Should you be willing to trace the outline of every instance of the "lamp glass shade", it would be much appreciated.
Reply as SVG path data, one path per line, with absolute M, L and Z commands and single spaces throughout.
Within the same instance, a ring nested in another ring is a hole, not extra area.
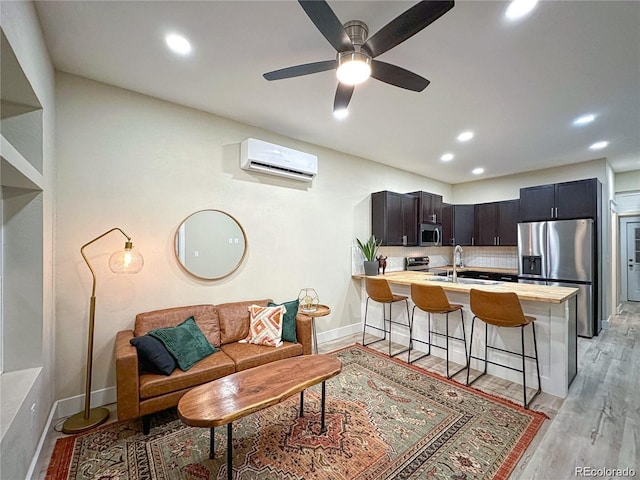
M 313 288 L 302 288 L 298 296 L 300 309 L 303 312 L 315 312 L 319 303 L 319 298 L 316 292 Z
M 339 56 L 339 65 L 336 74 L 339 81 L 344 84 L 349 85 L 356 85 L 365 81 L 371 74 L 370 58 L 362 53 L 356 52 L 350 52 L 346 54 Z
M 125 249 L 114 252 L 109 259 L 109 266 L 113 273 L 138 273 L 142 268 L 144 264 L 144 260 L 141 254 L 133 248 L 132 242 L 126 242 Z

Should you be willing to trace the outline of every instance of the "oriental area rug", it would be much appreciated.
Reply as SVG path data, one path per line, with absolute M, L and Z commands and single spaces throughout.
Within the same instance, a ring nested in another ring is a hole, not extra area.
M 365 480 L 408 479 L 507 479 L 540 427 L 546 416 L 470 388 L 358 345 L 332 353 L 343 362 L 342 372 L 326 382 L 326 433 L 320 433 L 320 384 L 305 391 L 305 416 L 298 417 L 299 396 L 295 395 L 282 403 L 245 417 L 233 424 L 233 478 L 239 480 Z M 209 429 L 189 427 L 181 422 L 174 409 L 153 416 L 150 435 L 143 435 L 141 420 L 117 422 L 79 435 L 62 438 L 57 441 L 47 472 L 47 480 L 71 479 L 166 480 L 226 479 L 226 428 L 216 428 L 215 433 L 216 459 L 209 459 Z

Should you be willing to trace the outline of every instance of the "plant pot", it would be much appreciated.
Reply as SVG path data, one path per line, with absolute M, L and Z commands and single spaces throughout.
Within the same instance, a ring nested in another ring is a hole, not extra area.
M 370 276 L 374 276 L 378 275 L 378 268 L 379 266 L 377 261 L 364 261 L 364 265 L 365 275 Z

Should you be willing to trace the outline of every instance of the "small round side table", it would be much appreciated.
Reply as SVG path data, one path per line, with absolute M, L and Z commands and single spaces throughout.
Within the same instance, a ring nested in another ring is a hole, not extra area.
M 310 316 L 312 321 L 313 345 L 314 353 L 317 354 L 318 352 L 317 335 L 316 331 L 315 318 L 318 317 L 323 317 L 329 315 L 331 312 L 331 308 L 325 305 L 319 304 L 314 311 L 306 311 L 301 308 L 299 309 L 299 313 Z

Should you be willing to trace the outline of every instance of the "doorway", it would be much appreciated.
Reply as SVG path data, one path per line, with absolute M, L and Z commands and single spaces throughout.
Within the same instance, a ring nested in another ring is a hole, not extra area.
M 620 233 L 621 247 L 620 251 L 621 261 L 621 265 L 622 301 L 631 301 L 640 302 L 640 217 L 629 217 L 620 219 Z

